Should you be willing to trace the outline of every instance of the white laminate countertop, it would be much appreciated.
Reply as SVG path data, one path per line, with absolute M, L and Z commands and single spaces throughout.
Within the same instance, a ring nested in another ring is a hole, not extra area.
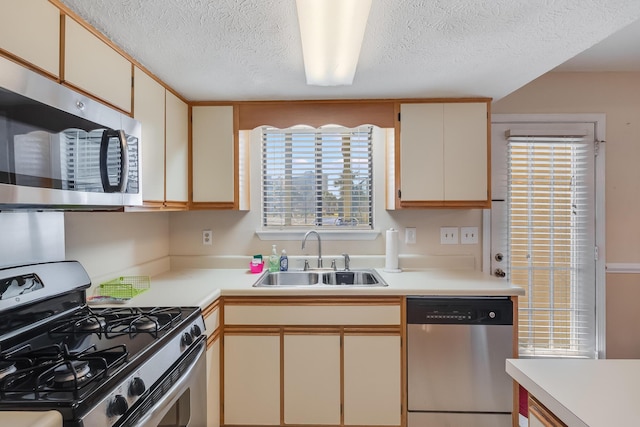
M 262 274 L 253 274 L 245 269 L 181 269 L 174 270 L 151 277 L 150 289 L 127 302 L 124 306 L 199 306 L 203 309 L 220 296 L 356 296 L 424 295 L 443 296 L 511 296 L 524 294 L 523 289 L 509 285 L 506 281 L 476 271 L 432 269 L 428 270 L 405 270 L 399 273 L 390 273 L 380 269 L 375 269 L 387 283 L 387 287 L 312 286 L 308 287 L 252 287 Z
M 506 363 L 506 372 L 569 427 L 603 427 L 640 425 L 640 360 L 609 360 L 541 359 L 508 359 Z

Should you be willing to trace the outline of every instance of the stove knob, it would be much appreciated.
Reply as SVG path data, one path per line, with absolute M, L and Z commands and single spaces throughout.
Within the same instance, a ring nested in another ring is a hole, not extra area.
M 182 337 L 182 339 L 181 341 L 184 347 L 191 345 L 193 342 L 193 338 L 190 332 L 185 332 Z
M 200 336 L 202 333 L 202 331 L 198 324 L 194 324 L 192 328 L 191 329 L 191 334 L 195 337 Z
M 116 395 L 113 399 L 108 406 L 108 416 L 121 416 L 125 414 L 128 409 L 128 405 L 127 401 L 125 397 L 121 395 Z
M 129 395 L 132 397 L 138 396 L 142 395 L 145 391 L 146 390 L 146 386 L 143 380 L 139 377 L 134 377 L 129 386 Z

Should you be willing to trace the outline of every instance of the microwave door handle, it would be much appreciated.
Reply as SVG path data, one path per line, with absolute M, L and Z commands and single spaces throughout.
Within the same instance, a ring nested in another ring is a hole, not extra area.
M 119 192 L 125 193 L 127 188 L 128 183 L 129 173 L 129 154 L 127 138 L 124 130 L 119 130 L 117 131 L 120 142 L 121 156 L 121 172 L 120 179 Z
M 119 192 L 124 192 L 126 188 L 128 180 L 128 170 L 129 166 L 128 161 L 128 147 L 124 131 L 118 130 L 107 129 L 103 131 L 100 148 L 100 167 L 101 179 L 104 192 L 108 193 Z M 121 159 L 121 171 L 118 184 L 111 185 L 109 181 L 108 170 L 107 166 L 109 141 L 111 137 L 117 137 L 120 143 Z

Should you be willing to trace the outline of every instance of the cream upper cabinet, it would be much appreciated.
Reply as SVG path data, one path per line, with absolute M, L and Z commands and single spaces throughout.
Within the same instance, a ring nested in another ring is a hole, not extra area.
M 69 16 L 64 17 L 64 69 L 62 78 L 64 82 L 105 101 L 126 112 L 130 112 L 132 107 L 132 64 L 123 56 Z
M 401 402 L 402 398 L 401 363 L 401 348 L 400 335 L 380 335 L 376 334 L 362 335 L 345 334 L 344 341 L 344 425 L 392 425 L 396 426 L 401 424 Z
M 220 207 L 234 207 L 235 201 L 235 178 L 234 137 L 233 106 L 193 106 L 192 111 L 192 164 L 193 196 L 192 200 L 194 204 L 201 203 L 222 204 Z
M 340 425 L 340 392 L 341 386 L 340 363 L 340 334 L 289 334 L 285 333 L 283 362 L 284 368 L 284 424 Z
M 188 135 L 188 105 L 170 91 L 166 91 L 166 193 L 165 197 L 166 203 L 169 207 L 182 207 L 186 208 L 188 200 L 188 172 L 189 158 Z
M 225 333 L 223 346 L 224 356 L 224 425 L 280 425 L 280 335 L 253 335 L 249 334 L 231 335 Z
M 143 199 L 145 203 L 163 203 L 165 198 L 165 88 L 142 70 L 136 67 L 134 71 L 134 117 L 142 123 L 142 167 Z
M 18 57 L 27 63 L 58 78 L 60 63 L 60 10 L 47 0 L 25 0 L 15 1 L 5 0 L 0 2 L 0 50 L 7 52 Z
M 400 206 L 405 207 L 435 206 L 486 207 L 490 204 L 488 181 L 489 164 L 488 153 L 489 148 L 488 129 L 488 105 L 486 101 L 477 102 L 427 103 L 408 103 L 400 105 L 401 118 L 400 127 Z

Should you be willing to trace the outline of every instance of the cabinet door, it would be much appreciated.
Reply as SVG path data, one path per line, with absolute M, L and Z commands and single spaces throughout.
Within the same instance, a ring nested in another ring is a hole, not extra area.
M 232 424 L 247 425 L 251 424 L 266 425 L 280 425 L 280 335 L 233 335 L 225 334 L 223 347 L 224 351 L 224 424 Z
M 132 65 L 127 59 L 69 16 L 65 16 L 64 23 L 64 70 L 62 78 L 66 82 L 88 93 L 108 102 L 126 112 L 130 112 L 132 104 L 131 100 L 132 90 Z
M 444 200 L 444 161 L 443 140 L 444 136 L 443 121 L 444 109 L 443 104 L 436 103 L 430 104 L 401 104 L 400 159 L 400 168 L 402 201 L 439 201 Z
M 284 423 L 289 424 L 325 424 L 336 425 L 340 424 L 340 335 L 305 335 L 293 334 L 284 336 Z
M 218 427 L 220 424 L 220 340 L 218 339 L 211 344 L 207 350 L 206 357 L 207 392 L 207 427 Z
M 185 206 L 188 200 L 188 105 L 168 90 L 166 92 L 166 198 L 167 204 L 181 204 Z
M 193 165 L 193 203 L 235 203 L 235 170 L 234 145 L 233 106 L 197 106 L 192 108 L 192 143 L 193 149 L 192 153 Z
M 396 335 L 370 335 L 345 335 L 344 342 L 344 425 L 392 425 L 397 426 L 401 424 L 401 354 L 400 337 Z
M 488 155 L 488 111 L 486 102 L 468 102 L 430 103 L 401 104 L 400 141 L 400 174 L 401 206 L 406 207 L 450 206 L 455 207 L 485 207 L 489 204 L 488 177 L 489 164 Z
M 60 10 L 47 0 L 22 0 L 18 1 L 0 1 L 0 49 L 15 55 L 30 64 L 56 77 L 59 77 L 60 31 Z
M 163 203 L 165 198 L 165 88 L 146 73 L 136 67 L 134 71 L 134 117 L 142 123 L 142 168 L 143 198 L 144 202 Z
M 444 201 L 483 201 L 488 200 L 488 156 L 487 105 L 483 103 L 452 103 L 444 105 Z

